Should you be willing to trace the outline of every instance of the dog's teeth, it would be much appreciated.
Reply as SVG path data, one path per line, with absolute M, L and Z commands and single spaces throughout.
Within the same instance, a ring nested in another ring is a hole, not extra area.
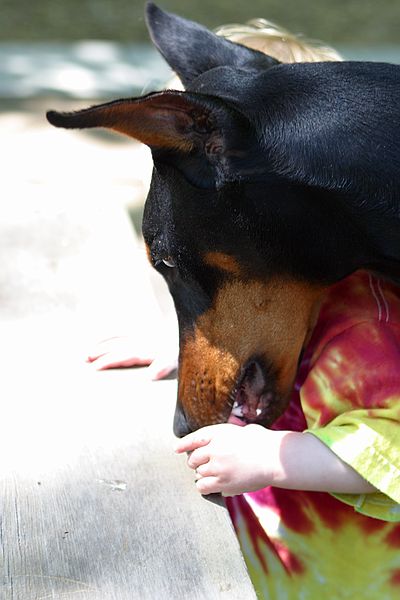
M 262 410 L 261 408 L 257 408 L 256 411 L 256 415 L 259 416 L 260 416 L 261 412 L 262 414 Z
M 239 406 L 237 402 L 235 402 L 232 409 L 231 414 L 238 417 L 243 417 L 243 406 Z

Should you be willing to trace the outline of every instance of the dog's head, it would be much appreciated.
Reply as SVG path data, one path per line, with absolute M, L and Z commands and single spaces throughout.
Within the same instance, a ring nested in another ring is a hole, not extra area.
M 343 63 L 299 65 L 281 65 L 268 56 L 216 36 L 203 27 L 147 5 L 147 20 L 153 41 L 185 85 L 186 91 L 163 91 L 134 99 L 120 100 L 73 113 L 48 113 L 51 124 L 67 128 L 106 127 L 136 138 L 151 147 L 154 163 L 153 177 L 144 212 L 143 231 L 150 261 L 166 280 L 175 303 L 180 329 L 179 390 L 174 429 L 179 436 L 199 427 L 227 421 L 232 412 L 244 421 L 269 425 L 284 411 L 301 352 L 315 320 L 326 286 L 368 262 L 363 233 L 345 208 L 348 195 L 370 190 L 372 162 L 365 178 L 354 176 L 358 159 L 365 151 L 364 137 L 357 135 L 366 115 L 362 114 L 365 96 L 358 97 L 360 86 L 368 87 L 356 69 Z M 344 94 L 349 105 L 345 117 L 333 94 Z

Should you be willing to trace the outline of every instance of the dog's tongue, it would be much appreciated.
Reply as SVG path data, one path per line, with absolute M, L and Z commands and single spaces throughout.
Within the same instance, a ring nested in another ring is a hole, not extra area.
M 232 414 L 231 414 L 227 422 L 231 424 L 237 425 L 242 427 L 246 425 L 246 422 Z

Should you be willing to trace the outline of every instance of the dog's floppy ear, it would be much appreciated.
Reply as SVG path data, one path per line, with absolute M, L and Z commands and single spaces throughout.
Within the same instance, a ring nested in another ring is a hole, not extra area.
M 229 161 L 241 154 L 243 146 L 252 139 L 250 126 L 246 119 L 236 111 L 217 98 L 200 94 L 169 90 L 162 92 L 156 92 L 143 97 L 118 100 L 74 112 L 63 112 L 49 111 L 46 116 L 52 125 L 69 129 L 79 129 L 100 127 L 110 129 L 127 135 L 149 146 L 158 156 L 181 169 L 194 184 L 201 185 L 218 185 L 229 179 L 228 172 Z
M 265 70 L 279 62 L 263 53 L 251 49 L 239 44 L 233 43 L 215 34 L 196 23 L 163 11 L 151 2 L 146 5 L 146 19 L 152 40 L 160 52 L 172 68 L 178 75 L 185 87 L 196 77 L 213 68 L 220 66 L 231 66 L 250 71 L 261 67 Z

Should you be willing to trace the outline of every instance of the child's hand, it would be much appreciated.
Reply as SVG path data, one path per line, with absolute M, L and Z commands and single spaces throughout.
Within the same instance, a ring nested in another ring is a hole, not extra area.
M 176 453 L 189 452 L 188 466 L 196 471 L 197 487 L 200 493 L 205 494 L 220 492 L 224 495 L 234 495 L 245 492 L 258 490 L 269 485 L 289 489 L 336 493 L 363 494 L 377 492 L 376 488 L 362 477 L 350 466 L 342 461 L 331 449 L 309 432 L 273 431 L 253 424 L 241 427 L 231 424 L 222 424 L 206 427 L 188 435 L 176 444 Z
M 154 380 L 158 380 L 166 377 L 176 370 L 177 366 L 177 352 L 173 350 L 166 351 L 161 355 L 154 359 L 154 352 L 149 349 L 144 348 L 138 349 L 134 339 L 129 337 L 112 337 L 98 343 L 87 358 L 87 362 L 93 363 L 97 370 L 103 370 L 112 368 L 149 366 L 148 373 L 149 377 Z
M 186 436 L 177 443 L 175 449 L 177 453 L 189 452 L 188 466 L 196 471 L 196 484 L 198 491 L 202 494 L 207 494 L 219 492 L 226 496 L 234 495 L 249 491 L 255 491 L 268 485 L 274 480 L 274 474 L 270 465 L 274 464 L 279 443 L 275 444 L 274 432 L 257 425 L 248 425 L 244 427 L 228 424 L 220 424 L 203 428 Z

